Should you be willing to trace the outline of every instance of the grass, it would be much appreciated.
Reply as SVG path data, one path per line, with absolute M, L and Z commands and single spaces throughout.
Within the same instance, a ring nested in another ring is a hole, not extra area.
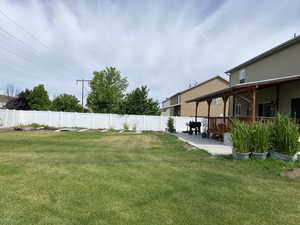
M 272 160 L 260 161 L 237 161 L 224 157 L 214 158 L 202 151 L 194 149 L 178 140 L 173 136 L 162 133 L 122 134 L 93 132 L 71 133 L 61 133 L 41 131 L 29 132 L 20 132 L 9 131 L 0 133 L 0 224 L 16 225 L 41 224 L 77 225 L 98 224 L 158 225 L 163 224 L 200 224 L 208 225 L 229 224 L 233 225 L 250 224 L 296 224 L 300 224 L 300 180 L 279 176 L 283 168 L 300 167 L 299 163 L 290 163 Z

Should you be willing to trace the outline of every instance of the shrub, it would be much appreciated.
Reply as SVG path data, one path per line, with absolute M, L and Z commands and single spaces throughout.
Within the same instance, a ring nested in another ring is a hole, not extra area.
M 287 116 L 278 114 L 276 119 L 275 120 L 271 122 L 270 131 L 270 138 L 271 146 L 272 150 L 281 153 L 290 155 L 294 155 L 299 149 L 299 142 L 298 144 L 299 133 L 297 125 Z
M 250 148 L 251 152 L 261 153 L 266 152 L 269 150 L 270 146 L 270 131 L 269 127 L 270 127 L 269 123 L 256 122 L 251 125 L 250 126 Z
M 231 140 L 233 147 L 233 148 L 236 152 L 240 152 L 245 153 L 250 152 L 250 139 L 251 141 L 250 130 L 249 125 L 243 122 L 238 120 L 234 120 L 233 122 Z
M 170 117 L 169 118 L 167 123 L 168 131 L 172 133 L 173 132 L 175 131 L 174 123 L 174 119 Z
M 137 131 L 137 127 L 135 123 L 132 128 L 132 131 L 136 132 Z
M 126 123 L 123 124 L 123 129 L 126 131 L 130 130 L 129 129 L 129 125 Z

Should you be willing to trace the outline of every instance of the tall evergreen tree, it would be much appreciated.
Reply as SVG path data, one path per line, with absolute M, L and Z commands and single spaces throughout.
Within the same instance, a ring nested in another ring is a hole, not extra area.
M 141 88 L 137 88 L 132 91 L 128 94 L 126 96 L 122 103 L 121 112 L 125 114 L 148 115 L 159 115 L 159 103 L 151 98 L 149 98 L 149 92 L 150 90 L 146 87 L 148 86 L 141 86 Z

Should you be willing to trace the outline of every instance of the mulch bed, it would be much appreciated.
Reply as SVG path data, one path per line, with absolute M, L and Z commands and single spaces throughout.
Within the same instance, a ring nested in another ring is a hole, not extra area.
M 300 177 L 300 168 L 296 168 L 298 169 L 294 169 L 292 170 L 286 169 L 282 172 L 282 176 L 284 176 L 294 179 Z

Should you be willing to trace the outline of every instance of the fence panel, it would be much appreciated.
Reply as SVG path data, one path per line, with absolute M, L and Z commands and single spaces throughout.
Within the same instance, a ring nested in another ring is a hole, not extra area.
M 35 111 L 7 110 L 0 109 L 0 127 L 11 127 L 21 125 L 27 125 L 35 123 L 55 127 L 78 127 L 94 129 L 107 129 L 111 128 L 120 130 L 123 129 L 126 123 L 130 129 L 158 131 L 164 131 L 167 127 L 168 116 L 123 115 L 117 114 L 84 113 L 70 112 Z M 187 129 L 186 124 L 195 118 L 191 117 L 174 117 L 174 124 L 177 131 L 183 131 Z M 199 121 L 204 120 L 199 117 Z

